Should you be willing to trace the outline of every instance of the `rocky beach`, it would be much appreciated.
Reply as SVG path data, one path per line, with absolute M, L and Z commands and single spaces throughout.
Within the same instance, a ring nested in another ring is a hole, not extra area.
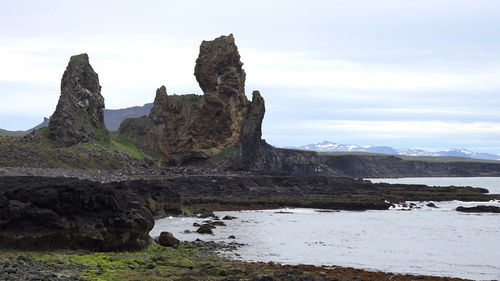
M 270 209 L 288 207 L 357 211 L 384 210 L 411 201 L 449 201 L 453 200 L 486 202 L 500 199 L 500 194 L 490 194 L 486 188 L 453 186 L 433 187 L 416 184 L 398 184 L 376 183 L 361 179 L 366 177 L 411 176 L 500 176 L 500 164 L 493 162 L 460 162 L 404 160 L 394 156 L 360 155 L 329 155 L 308 151 L 275 148 L 261 139 L 265 105 L 263 94 L 253 90 L 251 102 L 245 95 L 245 73 L 234 38 L 232 34 L 201 43 L 194 74 L 204 95 L 169 95 L 165 86 L 159 86 L 149 115 L 123 120 L 117 132 L 109 132 L 104 125 L 104 101 L 98 75 L 92 68 L 88 54 L 72 55 L 62 78 L 60 99 L 47 127 L 37 129 L 24 136 L 0 137 L 0 280 L 244 280 L 261 281 L 286 280 L 460 280 L 451 278 L 397 274 L 334 266 L 284 265 L 278 263 L 246 262 L 223 257 L 217 252 L 233 250 L 238 244 L 195 241 L 177 241 L 167 233 L 154 240 L 149 234 L 157 219 L 173 216 L 201 216 L 213 219 L 211 224 L 200 225 L 199 232 L 210 232 L 212 227 L 225 222 L 214 217 L 213 211 Z M 482 206 L 477 209 L 456 209 L 462 212 L 498 212 L 498 208 Z

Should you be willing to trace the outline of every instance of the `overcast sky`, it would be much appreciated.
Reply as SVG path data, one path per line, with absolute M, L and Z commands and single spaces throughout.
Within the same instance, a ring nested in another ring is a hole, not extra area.
M 380 145 L 437 150 L 458 147 L 483 152 L 500 154 L 500 0 L 433 0 L 265 1 L 22 1 L 0 0 L 0 128 L 12 130 L 27 129 L 36 125 L 54 112 L 59 95 L 60 80 L 71 55 L 87 52 L 94 70 L 98 73 L 107 108 L 113 109 L 145 104 L 153 101 L 156 88 L 165 85 L 169 94 L 201 93 L 193 73 L 200 42 L 233 32 L 247 74 L 246 93 L 250 98 L 252 90 L 259 90 L 265 99 L 267 109 L 263 127 L 263 138 L 275 146 L 296 146 L 328 140 L 340 143 L 366 145 Z

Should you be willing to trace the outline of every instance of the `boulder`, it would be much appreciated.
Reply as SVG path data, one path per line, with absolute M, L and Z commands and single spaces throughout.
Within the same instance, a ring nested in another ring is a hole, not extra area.
M 101 93 L 98 76 L 89 63 L 89 58 L 87 54 L 79 54 L 71 57 L 61 81 L 61 92 L 56 109 L 49 122 L 48 131 L 49 138 L 55 141 L 56 145 L 60 147 L 68 147 L 79 143 L 103 141 L 109 140 L 109 135 L 104 123 L 103 108 L 104 110 L 104 99 Z
M 158 240 L 158 241 L 161 246 L 170 247 L 175 246 L 180 244 L 180 241 L 174 237 L 172 233 L 168 232 L 161 232 L 159 237 Z
M 0 177 L 0 248 L 14 248 L 26 250 L 77 249 L 85 249 L 95 251 L 132 250 L 145 248 L 152 242 L 148 232 L 154 227 L 154 219 L 151 210 L 147 207 L 143 198 L 136 193 L 133 189 L 140 190 L 141 181 L 117 182 L 105 184 L 72 178 L 16 177 Z
M 207 224 L 203 224 L 205 225 L 201 225 L 196 231 L 197 233 L 202 234 L 213 234 L 212 228 L 211 225 Z

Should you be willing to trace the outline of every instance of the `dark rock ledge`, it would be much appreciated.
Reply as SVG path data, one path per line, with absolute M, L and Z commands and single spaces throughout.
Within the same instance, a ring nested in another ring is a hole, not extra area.
M 154 225 L 154 217 L 160 217 L 172 213 L 180 213 L 179 206 L 180 197 L 176 194 L 167 190 L 159 183 L 152 181 L 128 181 L 104 184 L 71 178 L 17 177 L 0 177 L 0 248 L 14 248 L 28 250 L 73 249 L 85 249 L 97 251 L 126 250 L 141 249 L 150 245 L 151 241 L 149 234 Z
M 456 208 L 456 211 L 462 212 L 473 213 L 500 213 L 500 207 L 495 206 L 479 205 L 478 206 L 472 207 L 466 207 L 460 206 Z

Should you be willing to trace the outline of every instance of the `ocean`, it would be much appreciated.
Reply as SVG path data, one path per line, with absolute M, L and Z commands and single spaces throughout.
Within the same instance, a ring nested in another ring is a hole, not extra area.
M 331 266 L 344 266 L 381 271 L 466 278 L 478 280 L 500 279 L 500 214 L 475 214 L 455 212 L 456 206 L 475 206 L 481 204 L 500 206 L 500 201 L 474 202 L 449 201 L 447 202 L 434 202 L 438 208 L 427 207 L 425 202 L 413 202 L 420 207 L 408 210 L 400 206 L 386 210 L 373 210 L 360 212 L 350 211 L 325 212 L 313 209 L 290 209 L 228 212 L 215 212 L 220 217 L 227 215 L 236 216 L 236 220 L 226 221 L 227 227 L 220 226 L 214 229 L 214 235 L 201 235 L 193 232 L 197 229 L 191 225 L 195 222 L 201 223 L 203 219 L 191 218 L 167 218 L 158 220 L 150 234 L 154 237 L 162 231 L 172 232 L 178 239 L 191 241 L 199 238 L 206 241 L 235 242 L 246 244 L 232 253 L 224 253 L 230 257 L 250 261 L 270 261 L 289 264 L 307 264 Z M 499 193 L 500 178 L 402 178 L 398 179 L 377 179 L 372 181 L 407 183 L 420 183 L 432 185 L 459 185 L 483 187 L 490 189 L 491 193 Z M 236 239 L 227 239 L 231 235 L 235 235 Z M 193 231 L 185 234 L 185 230 Z

